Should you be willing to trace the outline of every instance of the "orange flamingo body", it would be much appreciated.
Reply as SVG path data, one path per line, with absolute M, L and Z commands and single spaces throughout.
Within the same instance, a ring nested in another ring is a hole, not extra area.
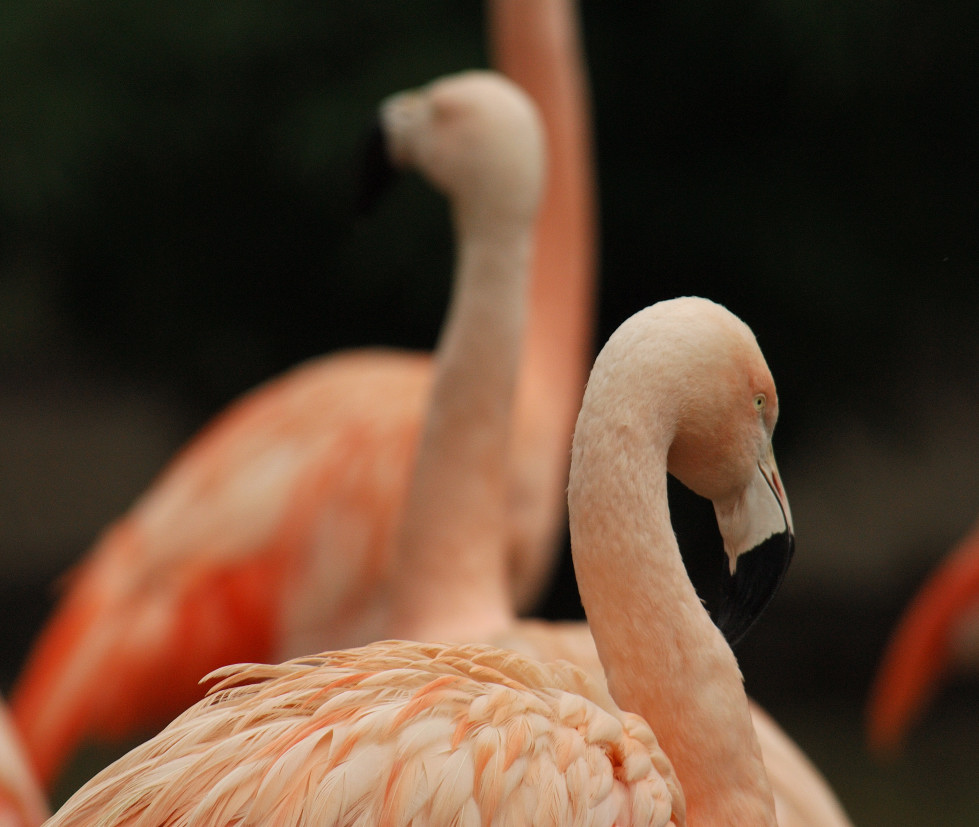
M 979 524 L 977 524 L 938 567 L 909 603 L 893 632 L 884 654 L 870 694 L 867 716 L 868 736 L 872 749 L 881 754 L 893 754 L 898 749 L 911 726 L 919 719 L 938 689 L 941 679 L 956 662 L 973 662 L 979 649 Z
M 110 527 L 84 565 L 70 575 L 67 593 L 16 688 L 13 708 L 42 778 L 51 779 L 67 746 L 91 731 L 118 739 L 166 721 L 176 704 L 187 705 L 199 697 L 198 679 L 215 665 L 258 655 L 272 660 L 287 650 L 300 651 L 313 630 L 335 630 L 341 641 L 354 623 L 366 626 L 364 642 L 370 639 L 370 606 L 356 605 L 363 585 L 385 569 L 391 529 L 399 512 L 430 377 L 423 358 L 411 354 L 364 352 L 313 361 L 254 391 L 213 423 L 191 443 L 123 520 Z M 380 406 L 371 422 L 364 422 L 362 396 L 373 386 L 387 389 L 392 400 L 415 408 L 414 418 L 395 406 Z M 322 573 L 316 553 L 320 544 L 361 556 Z M 314 602 L 303 592 L 315 576 L 328 599 Z
M 398 524 L 433 378 L 428 356 L 371 351 L 326 357 L 306 364 L 250 394 L 206 427 L 127 514 L 109 530 L 67 580 L 65 594 L 33 650 L 11 699 L 13 712 L 38 775 L 50 786 L 67 756 L 84 736 L 121 737 L 154 729 L 200 695 L 199 677 L 220 664 L 243 660 L 272 660 L 328 646 L 350 646 L 376 639 L 393 534 Z M 545 126 L 560 148 L 553 167 L 576 164 L 566 175 L 555 174 L 544 197 L 533 265 L 533 284 L 508 469 L 507 515 L 512 589 L 518 607 L 528 609 L 540 593 L 551 565 L 561 521 L 571 431 L 586 369 L 594 272 L 592 196 L 583 72 L 573 17 L 563 3 L 514 3 L 502 0 L 489 6 L 498 17 L 491 31 L 504 61 L 515 53 L 507 44 L 519 36 L 523 48 L 538 47 L 540 60 L 512 64 L 514 75 L 542 100 Z

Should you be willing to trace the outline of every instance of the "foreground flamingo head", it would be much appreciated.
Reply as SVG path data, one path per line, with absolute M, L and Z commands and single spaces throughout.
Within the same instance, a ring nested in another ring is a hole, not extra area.
M 445 77 L 418 89 L 396 94 L 384 101 L 380 110 L 381 127 L 389 159 L 397 167 L 413 167 L 463 211 L 476 211 L 488 204 L 501 205 L 522 221 L 535 215 L 541 194 L 544 147 L 538 113 L 530 99 L 520 88 L 500 74 L 489 71 L 469 71 Z M 480 193 L 479 199 L 467 198 L 471 193 Z
M 731 644 L 739 640 L 767 605 L 782 580 L 793 554 L 794 540 L 789 505 L 777 471 L 771 441 L 779 406 L 772 377 L 750 328 L 728 310 L 708 300 L 688 297 L 658 303 L 635 315 L 618 329 L 600 354 L 588 386 L 612 376 L 619 385 L 607 398 L 620 400 L 618 417 L 623 428 L 634 429 L 638 437 L 665 442 L 667 470 L 693 491 L 712 500 L 729 562 L 729 575 L 715 620 Z M 597 372 L 602 363 L 630 361 L 629 369 Z M 628 402 L 639 387 L 650 404 L 637 406 Z

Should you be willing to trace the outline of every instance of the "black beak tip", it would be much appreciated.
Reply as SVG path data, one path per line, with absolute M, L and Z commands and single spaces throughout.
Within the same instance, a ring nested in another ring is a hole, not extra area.
M 357 213 L 362 216 L 371 215 L 384 194 L 390 187 L 397 176 L 397 171 L 390 159 L 384 132 L 379 119 L 369 128 L 363 142 L 363 149 L 356 208 Z
M 754 548 L 738 557 L 735 573 L 726 577 L 722 595 L 715 617 L 715 622 L 731 646 L 737 644 L 749 630 L 771 601 L 784 578 L 794 552 L 794 535 L 787 531 L 771 536 Z

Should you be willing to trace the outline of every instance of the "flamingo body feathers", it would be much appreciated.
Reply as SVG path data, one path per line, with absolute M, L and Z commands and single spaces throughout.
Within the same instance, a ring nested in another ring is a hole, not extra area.
M 401 825 L 411 824 L 666 825 L 683 823 L 683 798 L 669 762 L 648 725 L 639 717 L 617 710 L 583 672 L 568 664 L 544 664 L 489 646 L 383 642 L 360 649 L 327 653 L 274 665 L 229 666 L 213 674 L 209 695 L 156 736 L 92 780 L 48 823 L 63 826 L 288 824 Z

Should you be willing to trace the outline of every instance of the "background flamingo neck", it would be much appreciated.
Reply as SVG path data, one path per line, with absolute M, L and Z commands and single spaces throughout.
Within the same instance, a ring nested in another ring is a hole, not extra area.
M 486 11 L 492 64 L 526 90 L 539 106 L 547 137 L 550 163 L 535 239 L 528 322 L 518 381 L 514 417 L 511 523 L 515 528 L 513 565 L 524 572 L 515 579 L 535 585 L 545 579 L 558 533 L 564 529 L 563 495 L 566 484 L 570 441 L 592 355 L 597 246 L 596 191 L 588 82 L 575 0 L 487 0 Z M 543 422 L 540 411 L 549 411 Z
M 573 384 L 572 423 L 590 362 L 597 243 L 595 175 L 592 159 L 591 117 L 587 78 L 575 3 L 570 0 L 492 0 L 488 6 L 488 24 L 494 65 L 525 89 L 538 105 L 545 127 L 552 174 L 547 176 L 536 235 L 524 371 L 521 377 L 554 369 L 559 373 L 553 380 Z
M 489 234 L 461 234 L 452 301 L 436 354 L 436 376 L 405 511 L 392 592 L 391 630 L 399 636 L 421 639 L 482 639 L 505 628 L 513 617 L 507 580 L 505 502 L 506 447 L 526 302 L 525 291 L 531 244 L 529 228 L 495 226 Z
M 569 489 L 573 553 L 582 599 L 613 698 L 622 708 L 640 714 L 649 722 L 675 769 L 686 796 L 689 825 L 774 825 L 774 803 L 750 717 L 741 676 L 733 653 L 709 618 L 686 574 L 671 526 L 666 495 L 666 437 L 650 442 L 646 423 L 632 422 L 625 413 L 611 428 L 602 425 L 602 417 L 588 417 L 584 409 L 574 438 L 584 446 L 572 459 L 573 482 Z M 638 457 L 651 471 L 639 474 Z M 588 433 L 594 426 L 603 430 L 601 434 Z
M 527 91 L 537 104 L 545 127 L 551 172 L 545 183 L 535 243 L 528 336 L 533 356 L 558 365 L 578 378 L 578 395 L 589 367 L 597 249 L 596 190 L 587 74 L 576 6 L 574 0 L 489 0 L 486 14 L 493 65 Z M 578 358 L 571 360 L 566 353 L 569 345 Z

